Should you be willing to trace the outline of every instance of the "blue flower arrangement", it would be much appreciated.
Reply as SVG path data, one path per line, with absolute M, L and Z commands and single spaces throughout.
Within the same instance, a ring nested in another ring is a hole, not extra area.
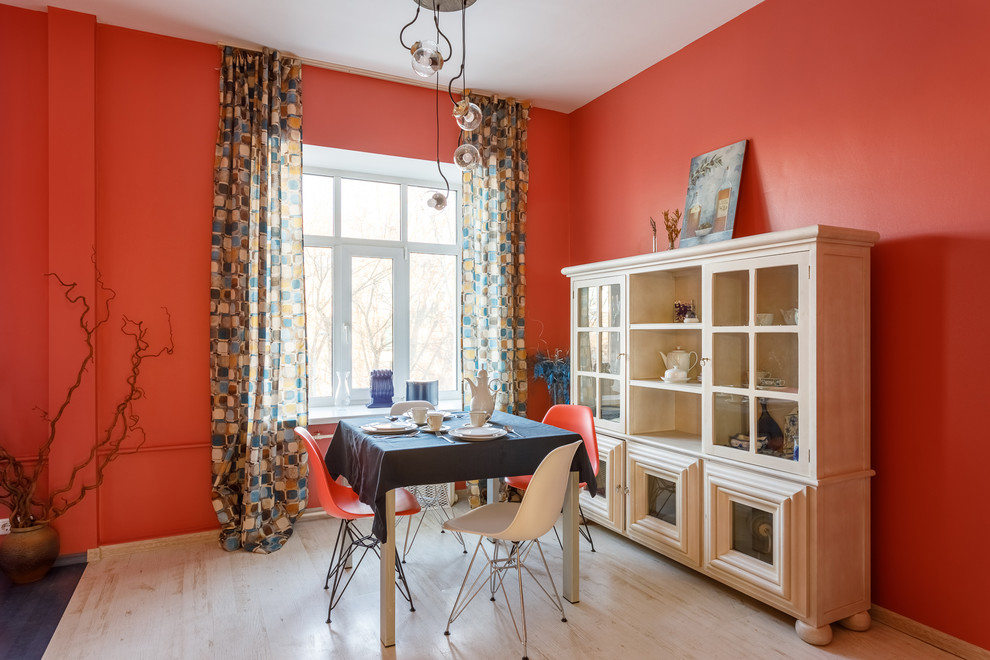
M 568 353 L 557 349 L 552 356 L 539 350 L 533 357 L 533 372 L 536 379 L 544 380 L 547 384 L 552 405 L 567 404 L 571 401 L 569 396 L 570 386 L 570 362 Z

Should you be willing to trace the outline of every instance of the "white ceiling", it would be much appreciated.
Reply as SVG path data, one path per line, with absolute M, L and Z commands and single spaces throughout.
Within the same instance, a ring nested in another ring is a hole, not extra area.
M 466 11 L 467 33 L 466 81 L 468 87 L 532 101 L 538 107 L 566 112 L 578 108 L 740 14 L 763 0 L 479 0 Z M 3 4 L 45 10 L 47 4 L 94 15 L 98 22 L 209 43 L 220 42 L 252 47 L 266 46 L 306 59 L 424 83 L 410 68 L 410 55 L 399 45 L 398 32 L 416 14 L 413 0 L 2 0 Z M 460 12 L 441 13 L 441 28 L 454 44 L 455 57 L 441 70 L 441 81 L 445 86 L 460 65 Z M 422 10 L 418 21 L 406 31 L 406 43 L 434 35 L 431 12 Z

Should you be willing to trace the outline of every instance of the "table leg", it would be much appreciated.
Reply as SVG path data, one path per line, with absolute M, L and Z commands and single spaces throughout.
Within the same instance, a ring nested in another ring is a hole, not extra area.
M 395 645 L 395 558 L 396 554 L 395 539 L 396 535 L 395 522 L 395 489 L 388 491 L 386 495 L 385 528 L 388 533 L 386 542 L 381 545 L 380 578 L 380 635 L 382 646 L 389 647 Z
M 570 472 L 563 505 L 562 543 L 563 547 L 563 580 L 562 589 L 564 598 L 573 604 L 580 601 L 579 588 L 579 545 L 578 514 L 579 478 L 577 472 Z
M 500 480 L 497 478 L 489 478 L 487 484 L 487 503 L 492 504 L 498 502 L 497 494 L 497 490 L 500 486 Z

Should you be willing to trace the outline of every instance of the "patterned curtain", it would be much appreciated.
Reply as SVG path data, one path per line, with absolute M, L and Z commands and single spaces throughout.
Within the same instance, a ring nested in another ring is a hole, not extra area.
M 216 148 L 211 281 L 211 357 L 213 504 L 221 526 L 220 545 L 225 549 L 268 553 L 279 549 L 291 535 L 293 523 L 305 507 L 307 496 L 303 450 L 291 428 L 307 424 L 307 386 L 301 202 L 302 148 L 301 63 L 265 49 L 260 53 L 224 46 L 221 66 L 219 135 Z
M 463 192 L 462 365 L 464 375 L 472 378 L 484 367 L 496 386 L 497 409 L 525 416 L 527 394 L 527 366 L 524 336 L 525 297 L 525 231 L 527 210 L 528 172 L 527 130 L 529 106 L 510 100 L 475 95 L 470 99 L 482 109 L 483 123 L 476 131 L 462 133 L 463 142 L 473 144 L 480 150 L 482 167 L 463 175 Z

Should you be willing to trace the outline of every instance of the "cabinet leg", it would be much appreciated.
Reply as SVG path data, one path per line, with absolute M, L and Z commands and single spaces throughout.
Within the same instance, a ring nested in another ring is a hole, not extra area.
M 840 620 L 839 623 L 847 629 L 860 632 L 868 630 L 871 626 L 871 617 L 869 611 L 863 611 Z
M 832 639 L 832 630 L 830 625 L 828 624 L 815 628 L 800 620 L 795 620 L 795 630 L 800 639 L 805 642 L 812 645 L 821 646 L 828 645 Z

